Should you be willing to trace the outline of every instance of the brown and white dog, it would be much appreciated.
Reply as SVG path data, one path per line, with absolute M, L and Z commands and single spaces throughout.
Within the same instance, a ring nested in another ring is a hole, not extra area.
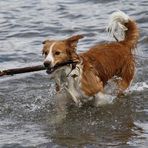
M 64 40 L 47 40 L 43 42 L 44 46 L 43 49 L 43 53 L 45 56 L 44 65 L 49 69 L 55 67 L 56 65 L 70 60 L 71 61 L 76 62 L 76 64 L 70 64 L 59 68 L 52 72 L 51 76 L 55 79 L 57 86 L 57 91 L 61 91 L 62 87 L 65 87 L 66 90 L 70 95 L 75 103 L 79 105 L 82 103 L 91 99 L 95 100 L 95 106 L 101 105 L 107 103 L 103 91 L 104 91 L 104 87 L 107 83 L 107 81 L 116 76 L 116 77 L 121 78 L 116 80 L 117 85 L 119 90 L 119 94 L 123 93 L 127 89 L 131 82 L 133 78 L 135 69 L 135 61 L 133 53 L 137 43 L 139 36 L 139 32 L 135 21 L 130 18 L 124 13 L 119 11 L 112 14 L 110 22 L 108 28 L 109 33 L 117 40 L 109 43 L 99 44 L 92 47 L 87 51 L 83 53 L 78 54 L 76 51 L 78 41 L 84 37 L 81 35 L 76 35 Z

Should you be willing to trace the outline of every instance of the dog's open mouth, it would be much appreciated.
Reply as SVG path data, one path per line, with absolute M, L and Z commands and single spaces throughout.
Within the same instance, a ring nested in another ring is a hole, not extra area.
M 47 68 L 46 72 L 49 74 L 53 73 L 56 69 L 53 67 L 49 68 Z
M 62 67 L 67 65 L 74 64 L 78 63 L 71 60 L 69 60 L 69 61 L 61 63 L 59 63 L 52 67 L 47 68 L 47 71 L 45 71 L 49 74 L 53 73 L 53 72 Z

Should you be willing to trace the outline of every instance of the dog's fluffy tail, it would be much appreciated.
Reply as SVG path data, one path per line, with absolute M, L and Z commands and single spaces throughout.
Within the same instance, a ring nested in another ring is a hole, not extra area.
M 126 44 L 131 49 L 135 48 L 136 45 L 139 37 L 139 31 L 136 24 L 134 20 L 133 20 L 127 15 L 123 12 L 121 11 L 116 11 L 118 12 L 114 12 L 111 16 L 108 28 L 108 30 L 111 36 L 113 36 L 116 40 L 121 42 L 122 43 Z

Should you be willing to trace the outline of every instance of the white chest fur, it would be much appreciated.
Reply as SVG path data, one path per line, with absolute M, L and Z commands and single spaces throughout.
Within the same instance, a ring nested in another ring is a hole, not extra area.
M 82 91 L 81 86 L 81 82 L 83 69 L 83 65 L 81 64 L 77 64 L 75 68 L 74 70 L 73 68 L 73 71 L 71 66 L 68 66 L 64 67 L 58 71 L 56 71 L 55 75 L 54 73 L 54 78 L 56 82 L 60 87 L 61 89 L 65 89 L 67 92 L 71 97 L 76 104 L 77 106 L 81 106 L 82 103 L 80 102 L 86 98 L 87 98 Z
M 85 95 L 81 88 L 81 82 L 83 71 L 83 65 L 81 64 L 77 64 L 75 69 L 73 70 L 71 70 L 71 67 L 66 66 L 59 70 L 54 74 L 54 78 L 56 82 L 61 88 L 61 90 L 66 90 L 66 91 L 71 97 L 77 106 L 81 106 L 83 102 L 87 102 L 89 100 L 95 99 L 95 106 L 100 106 L 111 102 L 112 98 L 108 97 L 108 96 L 106 97 L 103 93 L 99 92 L 90 97 Z
M 76 105 L 81 106 L 81 99 L 83 96 L 83 94 L 81 90 L 81 86 L 82 70 L 83 66 L 81 65 L 77 65 L 76 68 L 69 73 L 67 79 L 68 84 L 66 88 L 67 91 L 71 96 L 73 100 L 76 104 Z

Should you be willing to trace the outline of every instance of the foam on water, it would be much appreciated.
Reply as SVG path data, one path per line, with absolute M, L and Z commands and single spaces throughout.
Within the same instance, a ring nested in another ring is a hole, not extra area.
M 7 119 L 3 120 L 0 120 L 0 130 L 3 131 L 0 135 L 1 135 L 0 142 L 0 147 L 4 145 L 9 147 L 11 144 L 11 147 L 18 147 L 14 145 L 17 144 L 20 148 L 22 144 L 25 146 L 39 145 L 39 144 L 48 142 L 48 139 L 44 136 L 44 132 L 42 131 L 41 126 L 33 123 L 27 123 L 27 125 L 23 124 L 20 123 L 22 122 L 13 122 L 12 120 L 10 121 Z M 30 143 L 30 139 L 32 139 L 31 141 Z
M 105 99 L 107 99 L 109 104 L 113 103 L 113 102 L 117 97 L 118 92 L 118 88 L 116 84 L 113 80 L 109 80 L 107 85 L 105 87 Z M 136 92 L 140 92 L 148 90 L 148 86 L 147 82 L 139 82 L 135 83 L 130 86 L 129 87 L 126 91 L 125 89 L 125 95 Z
M 138 51 L 136 58 L 137 64 L 136 63 L 137 73 L 136 79 L 128 90 L 125 97 L 120 99 L 121 101 L 116 101 L 116 84 L 109 83 L 105 89 L 105 96 L 108 102 L 113 104 L 103 107 L 96 108 L 89 106 L 79 108 L 75 107 L 70 109 L 65 120 L 57 128 L 53 128 L 51 123 L 55 108 L 54 103 L 54 86 L 52 82 L 44 72 L 31 73 L 7 77 L 0 78 L 0 146 L 12 148 L 17 147 L 64 147 L 118 147 L 135 148 L 144 146 L 148 146 L 146 137 L 148 137 L 147 118 L 148 108 L 147 104 L 148 88 L 148 60 L 140 57 L 148 57 L 147 38 L 148 34 L 147 29 L 147 0 L 137 0 L 123 1 L 107 0 L 77 0 L 73 1 L 69 0 L 35 0 L 19 1 L 21 0 L 9 1 L 0 1 L 0 14 L 0 70 L 9 68 L 22 67 L 41 64 L 43 60 L 41 53 L 42 45 L 42 41 L 49 39 L 63 39 L 71 36 L 75 34 L 84 34 L 85 38 L 78 43 L 78 51 L 83 51 L 87 50 L 96 43 L 113 40 L 107 37 L 108 34 L 105 29 L 108 23 L 108 18 L 111 13 L 119 9 L 135 19 L 140 29 L 140 39 L 137 47 Z M 139 137 L 139 143 L 137 143 L 138 137 L 134 134 L 138 131 L 133 124 L 137 122 L 143 128 L 142 132 L 137 134 L 144 136 L 143 141 Z
M 128 91 L 132 92 L 136 92 L 134 91 L 138 92 L 148 90 L 148 84 L 145 82 L 139 82 L 137 83 L 136 83 L 129 88 Z

